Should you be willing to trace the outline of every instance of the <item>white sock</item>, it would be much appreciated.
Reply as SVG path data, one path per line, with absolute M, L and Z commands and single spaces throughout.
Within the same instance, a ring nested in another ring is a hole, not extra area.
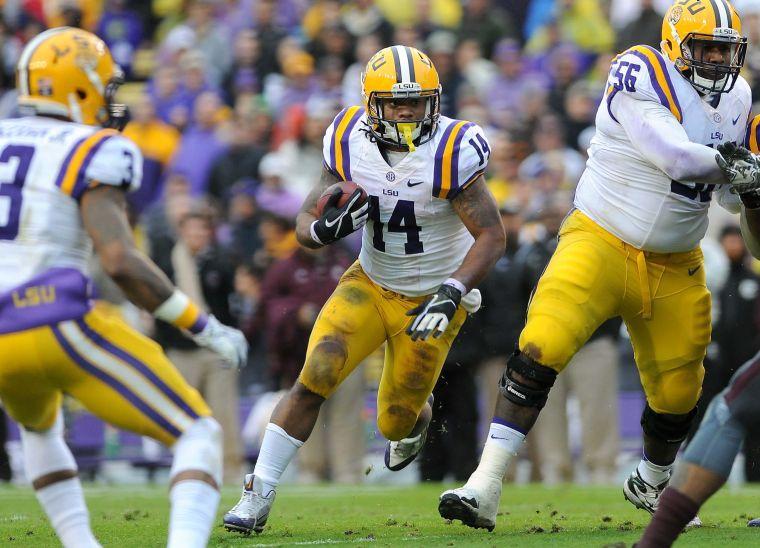
M 496 479 L 501 481 L 511 460 L 517 453 L 525 438 L 525 434 L 511 427 L 497 419 L 491 424 L 479 465 L 468 481 L 467 484 L 476 484 L 480 481 Z
M 220 498 L 220 492 L 207 483 L 199 480 L 182 480 L 175 484 L 170 491 L 171 510 L 167 548 L 206 548 L 215 517 Z
M 36 491 L 36 497 L 45 511 L 63 546 L 67 548 L 76 547 L 90 548 L 101 547 L 91 531 L 88 511 L 86 506 L 80 481 L 76 478 L 71 478 L 66 480 L 54 483 Z
M 288 465 L 304 442 L 296 439 L 289 435 L 284 429 L 273 423 L 268 423 L 254 471 L 254 476 L 260 479 L 263 485 L 263 493 L 264 497 L 271 491 L 276 489 L 281 477 Z
M 80 481 L 76 476 L 65 480 L 56 482 L 36 490 L 36 497 L 43 508 L 64 547 L 100 547 L 90 528 L 89 516 Z M 75 475 L 77 468 L 76 462 L 63 438 L 63 419 L 59 412 L 56 420 L 52 427 L 46 431 L 31 431 L 21 428 L 21 436 L 26 474 L 31 482 L 57 472 L 70 472 Z
M 673 464 L 667 465 L 657 465 L 647 460 L 646 455 L 644 455 L 638 465 L 637 470 L 644 481 L 653 486 L 656 486 L 669 479 L 671 475 Z

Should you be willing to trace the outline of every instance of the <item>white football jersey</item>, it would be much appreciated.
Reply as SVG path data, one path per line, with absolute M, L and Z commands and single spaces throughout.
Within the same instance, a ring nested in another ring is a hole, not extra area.
M 325 167 L 341 179 L 352 181 L 362 186 L 369 196 L 373 213 L 364 228 L 360 262 L 367 275 L 378 285 L 407 296 L 417 296 L 431 294 L 460 266 L 474 240 L 449 202 L 482 174 L 488 163 L 490 148 L 481 128 L 474 123 L 441 117 L 433 138 L 410 153 L 394 166 L 387 164 L 378 146 L 371 138 L 364 108 L 356 106 L 343 110 L 326 131 L 323 148 Z
M 738 206 L 738 197 L 729 193 L 728 185 L 707 185 L 686 181 L 674 181 L 639 152 L 613 114 L 615 97 L 619 94 L 628 94 L 636 100 L 657 102 L 669 109 L 686 131 L 690 142 L 713 147 L 725 142 L 743 143 L 751 104 L 751 91 L 745 80 L 739 76 L 732 91 L 720 95 L 718 104 L 713 106 L 702 98 L 668 58 L 650 46 L 636 46 L 614 58 L 607 84 L 607 91 L 596 115 L 596 134 L 592 140 L 586 169 L 580 180 L 575 197 L 575 206 L 604 228 L 626 242 L 640 249 L 656 252 L 679 252 L 694 249 L 705 234 L 708 222 L 707 213 L 714 190 L 721 205 L 734 212 Z
M 0 293 L 15 287 L 51 269 L 76 269 L 86 276 L 88 261 L 91 255 L 91 242 L 83 227 L 77 201 L 86 189 L 93 185 L 104 184 L 134 190 L 139 187 L 142 175 L 142 157 L 136 145 L 113 130 L 103 129 L 42 117 L 0 120 Z

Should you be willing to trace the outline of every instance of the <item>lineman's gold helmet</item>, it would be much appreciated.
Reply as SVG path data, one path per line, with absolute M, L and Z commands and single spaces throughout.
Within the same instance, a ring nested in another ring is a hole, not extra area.
M 700 93 L 724 93 L 732 89 L 743 65 L 747 46 L 747 38 L 742 36 L 740 17 L 728 0 L 677 0 L 666 13 L 663 20 L 661 49 Z M 704 59 L 706 51 L 717 46 L 724 52 L 725 63 L 715 63 Z

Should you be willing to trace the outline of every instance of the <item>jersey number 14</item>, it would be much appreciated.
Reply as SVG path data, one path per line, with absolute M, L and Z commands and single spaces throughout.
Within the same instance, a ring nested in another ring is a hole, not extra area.
M 387 223 L 387 232 L 401 233 L 406 232 L 405 254 L 410 255 L 424 252 L 423 244 L 419 236 L 421 229 L 417 224 L 414 209 L 414 201 L 399 199 Z M 381 252 L 385 252 L 386 246 L 383 236 L 383 232 L 386 225 L 381 222 L 379 200 L 378 196 L 370 195 L 370 218 L 373 222 L 373 246 Z

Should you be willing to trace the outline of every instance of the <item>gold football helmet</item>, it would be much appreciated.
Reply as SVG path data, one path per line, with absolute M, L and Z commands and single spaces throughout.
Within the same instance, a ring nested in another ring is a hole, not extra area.
M 414 151 L 415 147 L 430 140 L 433 136 L 440 116 L 440 102 L 441 88 L 438 74 L 429 57 L 415 48 L 397 45 L 382 49 L 370 59 L 362 76 L 362 93 L 370 125 L 372 136 L 381 143 Z M 383 106 L 384 101 L 409 98 L 426 98 L 425 114 L 423 118 L 415 120 L 392 120 L 385 118 Z
M 128 111 L 125 105 L 113 103 L 114 94 L 123 81 L 123 73 L 114 61 L 106 44 L 92 33 L 77 28 L 59 27 L 40 33 L 27 44 L 20 57 L 17 67 L 18 102 L 22 111 L 30 111 L 35 114 L 63 117 L 78 123 L 122 129 L 128 118 Z
M 748 39 L 741 34 L 741 21 L 739 15 L 728 0 L 677 0 L 667 11 L 663 20 L 661 49 L 699 92 L 705 94 L 729 92 L 733 87 L 744 63 Z M 706 59 L 713 48 L 718 48 L 723 55 L 723 62 L 719 63 Z

